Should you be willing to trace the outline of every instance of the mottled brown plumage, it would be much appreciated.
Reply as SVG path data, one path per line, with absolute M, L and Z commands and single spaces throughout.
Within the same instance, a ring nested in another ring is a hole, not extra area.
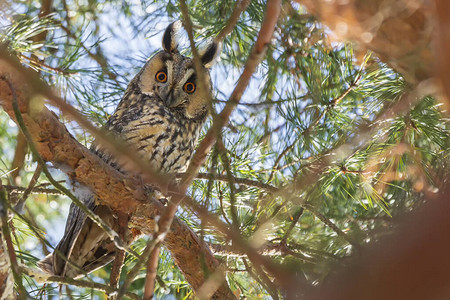
M 219 46 L 212 42 L 201 55 L 205 75 L 208 80 L 208 90 L 202 92 L 196 84 L 196 76 L 192 60 L 179 54 L 175 35 L 182 23 L 174 22 L 166 29 L 163 39 L 163 49 L 152 57 L 130 83 L 114 114 L 110 117 L 105 128 L 124 142 L 128 148 L 150 163 L 156 172 L 167 173 L 181 172 L 185 170 L 192 155 L 201 129 L 208 114 L 208 99 L 210 94 L 209 73 L 207 69 L 218 52 Z M 112 261 L 115 251 L 115 245 L 102 230 L 95 224 L 76 206 L 72 203 L 63 238 L 58 244 L 54 253 L 46 257 L 41 263 L 42 268 L 54 274 L 75 277 L 88 273 Z M 119 231 L 118 221 L 109 208 L 100 204 L 91 191 L 74 182 L 74 189 L 79 198 L 117 232 Z M 94 142 L 92 150 L 105 161 L 126 174 L 126 168 L 100 145 Z M 136 233 L 127 231 L 122 238 L 130 244 L 136 237 Z M 69 258 L 69 263 L 62 256 Z

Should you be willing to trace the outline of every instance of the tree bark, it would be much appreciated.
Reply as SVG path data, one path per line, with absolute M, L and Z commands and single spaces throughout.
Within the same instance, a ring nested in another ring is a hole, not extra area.
M 15 93 L 25 123 L 32 137 L 34 143 L 39 153 L 44 160 L 52 163 L 68 175 L 71 180 L 75 180 L 89 187 L 105 205 L 109 206 L 115 212 L 128 215 L 130 219 L 129 226 L 137 229 L 146 234 L 151 235 L 155 227 L 155 217 L 161 214 L 164 208 L 161 202 L 154 199 L 147 199 L 142 184 L 143 180 L 127 177 L 105 163 L 98 157 L 74 139 L 54 113 L 47 109 L 42 100 L 27 83 L 29 71 L 20 66 L 10 57 L 0 56 L 0 104 L 10 117 L 15 120 L 14 113 L 12 105 Z M 175 218 L 172 226 L 166 237 L 164 244 L 172 254 L 175 262 L 179 267 L 194 290 L 198 290 L 208 277 L 220 265 L 207 246 L 183 221 Z M 216 292 L 213 296 L 222 299 L 234 299 L 235 297 L 225 282 Z M 14 88 L 13 94 L 6 80 L 12 83 Z M 207 269 L 207 274 L 203 271 L 205 265 Z

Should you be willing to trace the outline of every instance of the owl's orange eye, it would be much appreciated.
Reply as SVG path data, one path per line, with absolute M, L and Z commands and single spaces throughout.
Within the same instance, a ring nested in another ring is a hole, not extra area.
M 194 92 L 195 92 L 196 87 L 194 83 L 190 82 L 188 82 L 184 84 L 183 88 L 185 92 L 190 94 Z
M 158 82 L 162 82 L 163 83 L 167 81 L 167 76 L 166 72 L 162 71 L 158 71 L 160 72 L 157 72 L 155 77 Z

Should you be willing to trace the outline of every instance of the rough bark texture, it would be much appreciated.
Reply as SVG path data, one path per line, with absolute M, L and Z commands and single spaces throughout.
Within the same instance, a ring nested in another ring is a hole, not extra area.
M 47 109 L 40 98 L 34 95 L 19 71 L 4 61 L 0 59 L 0 77 L 5 77 L 13 84 L 21 112 L 25 123 L 41 156 L 45 161 L 52 162 L 71 178 L 91 188 L 101 200 L 115 211 L 126 214 L 130 216 L 130 226 L 138 229 L 147 234 L 152 234 L 155 227 L 154 219 L 165 208 L 161 203 L 153 199 L 146 199 L 143 187 L 138 178 L 128 178 L 111 167 L 75 140 L 70 134 L 54 113 Z M 207 247 L 186 224 L 179 219 L 175 219 L 164 243 L 173 256 L 175 261 L 194 290 L 198 290 L 206 279 L 207 275 L 202 269 L 205 264 L 208 268 L 210 274 L 217 268 L 219 264 Z M 12 106 L 13 94 L 6 81 L 1 78 L 0 83 L 0 104 L 10 117 L 15 121 L 14 112 Z M 236 298 L 225 283 L 213 296 L 223 299 L 232 299 Z

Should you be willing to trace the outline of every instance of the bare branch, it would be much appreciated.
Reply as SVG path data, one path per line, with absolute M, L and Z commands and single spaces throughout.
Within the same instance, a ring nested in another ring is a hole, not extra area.
M 42 271 L 34 269 L 21 265 L 19 268 L 20 272 L 34 278 L 38 281 L 55 282 L 55 283 L 71 285 L 84 288 L 88 288 L 93 289 L 104 292 L 107 294 L 112 294 L 118 290 L 108 285 L 103 284 L 91 281 L 82 280 L 78 279 L 73 279 L 68 277 L 56 276 L 50 276 L 46 273 L 43 273 Z M 141 298 L 137 295 L 128 291 L 124 294 L 131 299 L 140 300 Z
M 226 25 L 217 36 L 216 39 L 220 41 L 222 40 L 233 30 L 237 23 L 241 14 L 247 7 L 251 1 L 252 0 L 238 0 L 235 5 L 234 9 Z
M 24 191 L 22 196 L 17 203 L 16 206 L 15 206 L 18 211 L 21 211 L 25 202 L 29 195 L 33 190 L 42 171 L 42 166 L 39 164 L 38 164 L 32 177 L 28 186 Z
M 35 187 L 30 190 L 30 194 L 38 194 L 57 195 L 63 195 L 63 193 L 56 189 L 50 188 L 43 188 Z M 4 189 L 9 193 L 14 194 L 24 194 L 27 188 L 23 187 L 16 186 L 10 185 L 3 185 Z
M 147 266 L 147 271 L 145 284 L 143 300 L 149 300 L 153 298 L 154 292 L 155 281 L 157 274 L 157 270 L 160 250 L 160 246 L 161 245 L 157 244 L 152 251 L 149 258 Z

